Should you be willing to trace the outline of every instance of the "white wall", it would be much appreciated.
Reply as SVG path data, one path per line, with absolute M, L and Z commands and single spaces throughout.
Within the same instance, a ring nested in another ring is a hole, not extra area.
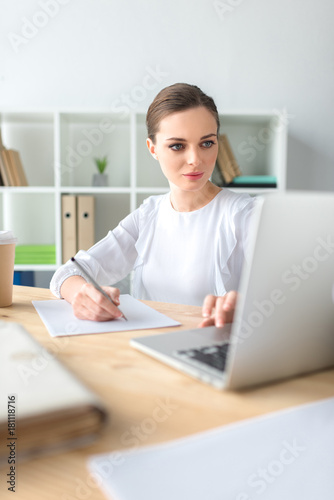
M 270 109 L 286 107 L 289 113 L 288 188 L 334 190 L 334 139 L 332 121 L 334 106 L 334 31 L 332 27 L 334 5 L 331 0 L 212 0 L 16 0 L 7 1 L 0 0 L 2 14 L 0 21 L 1 46 L 0 51 L 0 108 L 18 108 L 39 109 L 63 107 L 114 107 L 125 101 L 131 106 L 146 108 L 160 88 L 178 81 L 185 81 L 199 85 L 203 90 L 214 97 L 219 108 L 261 108 Z

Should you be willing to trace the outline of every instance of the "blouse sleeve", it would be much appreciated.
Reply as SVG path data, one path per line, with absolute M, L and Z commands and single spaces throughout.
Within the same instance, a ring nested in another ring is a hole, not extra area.
M 138 225 L 139 219 L 139 208 L 120 222 L 118 226 L 112 231 L 109 231 L 106 236 L 87 251 L 80 250 L 75 257 L 85 270 L 101 285 L 110 285 L 119 281 L 129 274 L 133 267 L 138 254 L 135 245 L 138 238 L 139 229 Z M 71 276 L 77 275 L 81 275 L 75 266 L 69 261 L 56 271 L 52 278 L 50 285 L 50 289 L 55 296 L 62 298 L 60 291 L 61 286 L 64 281 Z

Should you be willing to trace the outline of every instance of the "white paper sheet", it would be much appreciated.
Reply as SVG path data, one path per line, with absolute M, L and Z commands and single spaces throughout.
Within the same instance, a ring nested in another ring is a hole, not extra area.
M 162 445 L 130 451 L 121 451 L 110 454 L 93 456 L 89 459 L 88 466 L 107 497 L 113 500 L 204 500 L 302 500 L 332 500 L 334 496 L 334 397 L 323 401 L 301 406 L 227 426 Z M 140 442 L 133 434 L 132 442 Z M 177 418 L 176 409 L 173 418 Z M 127 434 L 131 435 L 131 428 Z
M 120 295 L 120 308 L 129 321 L 122 318 L 111 321 L 99 322 L 78 319 L 74 316 L 72 308 L 70 304 L 64 300 L 31 301 L 52 337 L 83 334 L 114 332 L 168 327 L 181 325 L 180 323 L 172 319 L 137 300 L 128 294 Z

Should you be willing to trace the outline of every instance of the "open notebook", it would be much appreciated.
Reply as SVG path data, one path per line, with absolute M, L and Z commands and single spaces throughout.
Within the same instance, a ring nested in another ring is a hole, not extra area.
M 99 399 L 55 358 L 55 354 L 49 352 L 31 337 L 29 333 L 20 324 L 0 321 L 0 443 L 12 443 L 12 451 L 19 450 L 17 455 L 21 459 L 86 444 L 98 436 L 106 420 L 106 413 Z M 7 462 L 9 447 L 1 447 L 0 463 Z

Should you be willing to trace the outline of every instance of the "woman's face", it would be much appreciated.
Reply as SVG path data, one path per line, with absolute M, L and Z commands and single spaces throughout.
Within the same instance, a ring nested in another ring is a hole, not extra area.
M 149 138 L 146 142 L 151 153 L 159 162 L 163 172 L 170 184 L 186 191 L 197 191 L 204 187 L 211 175 L 214 168 L 218 152 L 217 135 L 217 126 L 215 118 L 205 107 L 197 107 L 185 111 L 173 113 L 161 120 L 155 144 Z

